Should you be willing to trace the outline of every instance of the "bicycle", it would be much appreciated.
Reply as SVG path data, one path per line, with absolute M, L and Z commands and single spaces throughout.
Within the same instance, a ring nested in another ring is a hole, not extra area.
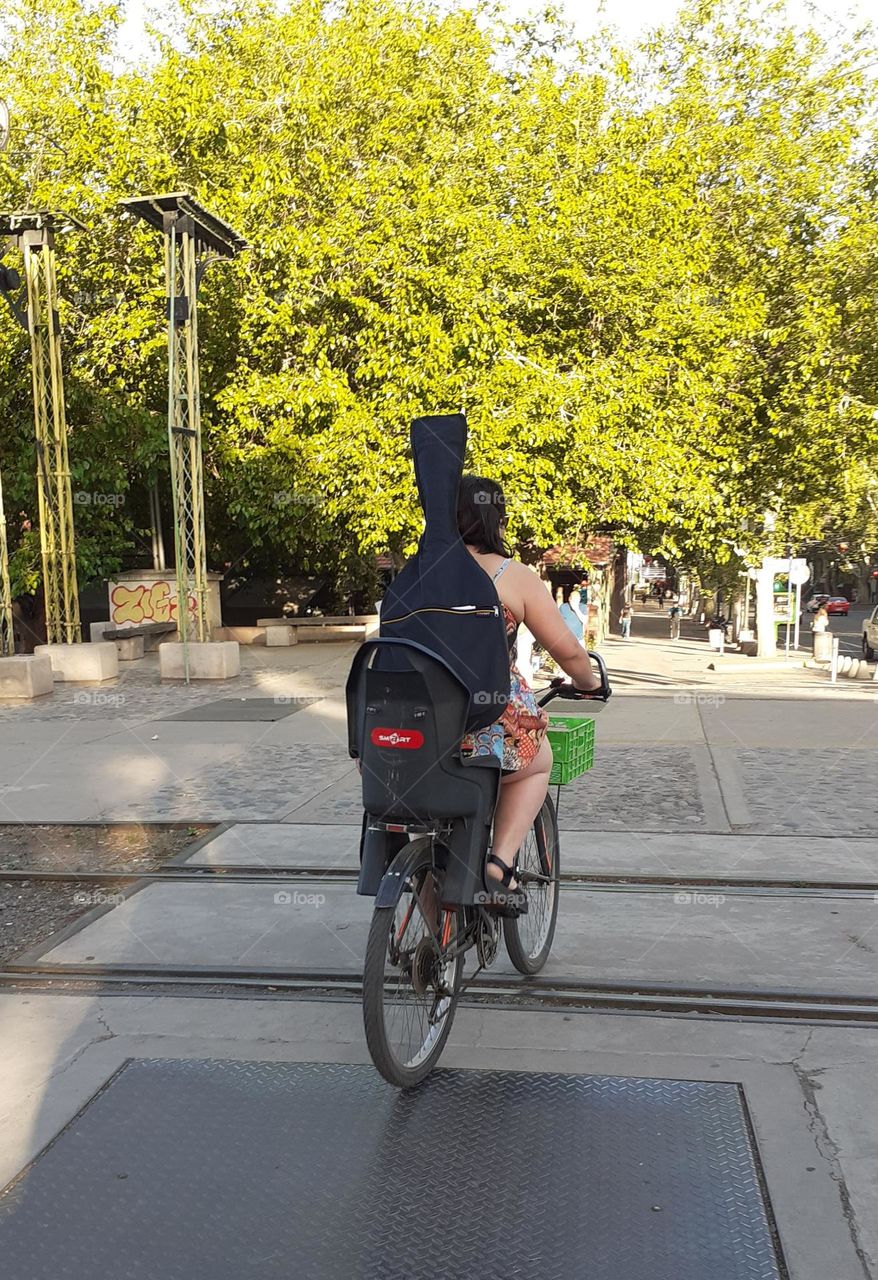
M 459 752 L 466 695 L 442 662 L 419 645 L 378 639 L 360 647 L 347 688 L 350 755 L 359 759 L 363 781 L 364 816 L 358 893 L 376 897 L 362 974 L 365 1035 L 374 1066 L 389 1083 L 405 1089 L 418 1085 L 435 1066 L 447 1041 L 462 990 L 466 954 L 475 949 L 478 966 L 468 982 L 497 958 L 502 931 L 510 961 L 523 976 L 540 972 L 549 956 L 557 922 L 560 867 L 560 850 L 556 806 L 548 794 L 517 857 L 518 877 L 528 903 L 524 914 L 499 916 L 482 877 L 501 777 L 497 757 L 462 757 Z M 538 699 L 542 707 L 555 698 L 606 701 L 611 693 L 604 661 L 592 652 L 602 680 L 598 690 L 585 693 L 558 679 Z M 375 658 L 389 646 L 398 670 L 382 670 Z

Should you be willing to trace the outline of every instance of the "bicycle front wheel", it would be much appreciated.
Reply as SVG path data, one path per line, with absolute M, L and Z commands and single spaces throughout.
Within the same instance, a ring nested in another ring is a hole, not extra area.
M 463 908 L 439 910 L 440 884 L 433 864 L 432 839 L 426 838 L 417 842 L 422 848 L 417 851 L 397 907 L 375 908 L 367 944 L 363 983 L 364 1025 L 369 1052 L 377 1069 L 388 1082 L 402 1089 L 418 1085 L 436 1064 L 450 1032 L 458 998 L 464 960 L 461 946 L 464 928 Z
M 521 974 L 534 975 L 542 969 L 550 953 L 556 926 L 559 898 L 560 855 L 557 821 L 553 802 L 548 795 L 518 854 L 521 887 L 527 896 L 528 910 L 525 914 L 504 919 L 504 934 L 508 954 L 513 965 Z

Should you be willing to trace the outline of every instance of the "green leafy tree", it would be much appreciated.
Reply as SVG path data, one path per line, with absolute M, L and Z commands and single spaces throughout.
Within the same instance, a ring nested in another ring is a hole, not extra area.
M 685 564 L 734 568 L 731 550 L 774 509 L 780 537 L 820 537 L 831 524 L 874 536 L 876 420 L 874 81 L 869 74 L 870 32 L 841 49 L 789 26 L 778 9 L 755 15 L 745 3 L 699 3 L 636 47 L 603 35 L 581 47 L 555 19 L 514 24 L 491 14 L 396 0 L 351 0 L 332 9 L 302 0 L 283 10 L 257 0 L 226 4 L 206 15 L 182 8 L 143 66 L 121 69 L 111 56 L 118 11 L 73 0 L 18 0 L 4 45 L 0 91 L 13 105 L 17 133 L 0 170 L 0 204 L 69 208 L 89 224 L 89 235 L 65 239 L 61 261 L 74 487 L 126 497 L 111 516 L 92 505 L 76 513 L 84 577 L 99 575 L 146 546 L 144 488 L 155 477 L 167 492 L 164 425 L 164 317 L 158 236 L 118 216 L 118 200 L 149 190 L 188 189 L 244 233 L 254 247 L 236 263 L 213 268 L 204 282 L 201 334 L 208 526 L 212 562 L 257 570 L 297 567 L 330 576 L 341 595 L 367 583 L 375 550 L 410 551 L 420 527 L 407 447 L 409 419 L 423 411 L 467 411 L 473 468 L 495 475 L 509 489 L 513 535 L 530 546 L 577 539 L 596 527 Z M 0 407 L 8 424 L 0 455 L 21 528 L 17 563 L 33 565 L 33 467 L 24 338 L 4 316 L 0 321 Z

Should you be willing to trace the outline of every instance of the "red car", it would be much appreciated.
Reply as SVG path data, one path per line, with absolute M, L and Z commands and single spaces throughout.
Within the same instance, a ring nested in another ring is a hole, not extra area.
M 829 615 L 835 614 L 847 616 L 849 612 L 849 601 L 843 597 L 832 597 L 825 602 L 825 607 Z

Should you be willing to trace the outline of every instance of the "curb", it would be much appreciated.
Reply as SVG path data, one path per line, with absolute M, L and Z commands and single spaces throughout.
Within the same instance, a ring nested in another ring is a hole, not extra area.
M 878 682 L 878 665 L 869 664 L 865 659 L 845 655 L 839 659 L 838 676 L 850 679 Z M 820 670 L 830 674 L 830 664 L 825 662 L 818 662 L 812 659 L 805 664 L 808 668 Z

